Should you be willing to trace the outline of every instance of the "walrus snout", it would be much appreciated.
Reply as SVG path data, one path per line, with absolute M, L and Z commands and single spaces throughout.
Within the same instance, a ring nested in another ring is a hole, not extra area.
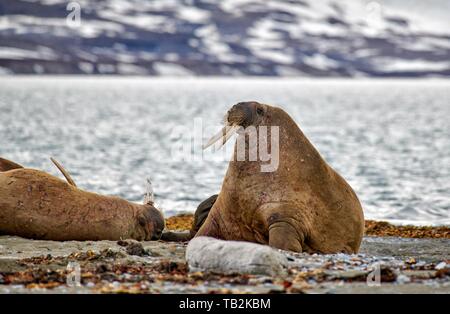
M 236 104 L 228 111 L 227 116 L 227 121 L 229 125 L 235 125 L 244 127 L 244 128 L 252 124 L 254 120 L 258 103 L 254 101 L 247 102 L 240 102 Z
M 160 239 L 165 226 L 164 218 L 160 211 L 153 206 L 148 204 L 144 210 L 142 216 L 139 217 L 139 225 L 144 228 L 145 240 L 158 240 Z
M 240 102 L 234 105 L 227 113 L 225 120 L 225 125 L 218 133 L 211 137 L 207 143 L 203 145 L 203 149 L 207 148 L 215 143 L 220 141 L 221 146 L 225 144 L 232 136 L 234 134 L 240 130 L 245 129 L 249 126 L 254 125 L 258 125 L 262 120 L 265 110 L 263 105 L 255 101 L 249 101 L 247 102 Z

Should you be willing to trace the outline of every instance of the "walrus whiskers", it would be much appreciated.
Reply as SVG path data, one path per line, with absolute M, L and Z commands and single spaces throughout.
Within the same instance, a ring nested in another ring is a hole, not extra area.
M 52 157 L 50 157 L 51 160 L 54 164 L 60 171 L 64 176 L 70 185 L 77 187 L 76 183 L 74 181 L 71 177 L 70 175 L 65 169 L 57 160 Z
M 225 126 L 206 143 L 208 144 L 203 145 L 203 149 L 207 148 L 220 140 L 221 143 L 218 149 L 222 147 L 243 125 L 242 125 L 248 117 L 248 112 L 243 112 L 238 110 L 234 110 L 232 109 L 228 111 L 226 115 L 224 116 L 224 120 Z

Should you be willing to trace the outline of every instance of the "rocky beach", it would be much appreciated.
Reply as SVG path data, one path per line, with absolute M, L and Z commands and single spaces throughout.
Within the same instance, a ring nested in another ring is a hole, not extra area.
M 286 262 L 279 273 L 269 275 L 264 265 L 255 272 L 248 274 L 248 267 L 239 272 L 239 262 L 235 273 L 221 273 L 192 269 L 186 259 L 186 243 L 156 241 L 138 242 L 130 240 L 110 241 L 63 242 L 30 240 L 11 236 L 0 236 L 0 293 L 390 293 L 450 293 L 450 227 L 429 227 L 395 226 L 384 222 L 366 221 L 366 233 L 359 253 L 352 255 L 341 254 L 323 255 L 301 253 L 301 254 L 273 250 L 273 254 L 279 254 Z M 166 227 L 170 230 L 185 230 L 190 228 L 192 215 L 180 215 L 166 220 Z M 267 262 L 267 267 L 273 267 L 272 262 Z

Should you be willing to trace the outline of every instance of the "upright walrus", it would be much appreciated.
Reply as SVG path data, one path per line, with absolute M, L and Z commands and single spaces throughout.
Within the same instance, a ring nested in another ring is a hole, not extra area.
M 139 240 L 152 240 L 159 239 L 164 228 L 164 220 L 161 212 L 154 207 L 152 198 L 146 198 L 143 205 L 133 203 L 117 197 L 100 195 L 79 189 L 66 171 L 56 160 L 52 159 L 56 166 L 62 171 L 68 182 L 62 180 L 43 171 L 25 168 L 13 162 L 0 158 L 0 234 L 15 235 L 27 238 L 64 241 L 69 240 L 116 240 L 129 238 Z
M 241 127 L 234 149 L 234 156 L 229 165 L 219 196 L 212 207 L 206 220 L 195 236 L 210 236 L 227 240 L 240 240 L 267 244 L 276 248 L 298 252 L 337 253 L 337 252 L 354 253 L 358 251 L 364 231 L 364 220 L 362 208 L 356 194 L 343 178 L 327 164 L 289 115 L 280 108 L 254 102 L 243 102 L 235 105 L 227 112 L 226 125 L 220 133 L 212 138 L 206 147 L 220 140 L 224 143 L 238 127 Z M 278 167 L 272 171 L 262 171 L 264 162 L 249 158 L 251 146 L 267 145 L 273 156 L 278 156 Z M 262 126 L 266 126 L 267 134 L 265 141 L 252 142 L 248 130 L 253 126 L 261 136 Z M 245 143 L 245 160 L 242 159 L 239 143 Z M 274 142 L 267 140 L 278 133 L 279 137 Z

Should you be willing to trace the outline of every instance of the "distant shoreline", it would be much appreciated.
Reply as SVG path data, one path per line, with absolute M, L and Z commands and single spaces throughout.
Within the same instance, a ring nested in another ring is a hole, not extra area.
M 325 81 L 352 82 L 376 82 L 378 81 L 383 83 L 387 81 L 410 82 L 422 81 L 427 82 L 446 82 L 450 81 L 450 76 L 438 75 L 402 77 L 396 76 L 377 77 L 375 76 L 355 77 L 337 76 L 325 76 L 321 77 L 309 76 L 265 76 L 243 75 L 238 76 L 226 75 L 196 75 L 186 76 L 164 75 L 144 75 L 112 74 L 91 74 L 63 73 L 59 74 L 55 73 L 38 74 L 28 73 L 16 73 L 8 74 L 0 73 L 0 78 L 21 78 L 44 79 L 52 78 L 59 79 L 63 78 L 74 79 L 146 79 L 163 80 L 167 79 L 183 81 L 188 80 L 242 80 L 267 81 L 277 80 L 286 81 L 290 81 L 321 82 Z

